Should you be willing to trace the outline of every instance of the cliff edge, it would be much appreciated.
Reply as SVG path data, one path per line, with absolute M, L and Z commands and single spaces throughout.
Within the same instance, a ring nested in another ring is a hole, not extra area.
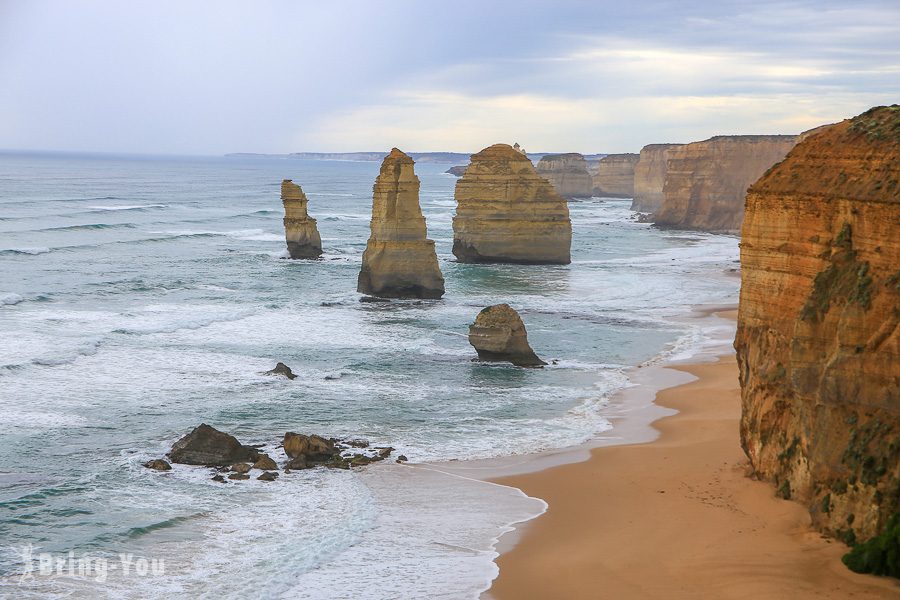
M 813 131 L 748 190 L 741 245 L 742 282 L 736 341 L 742 391 L 741 443 L 757 474 L 775 484 L 780 495 L 807 504 L 816 527 L 849 543 L 876 535 L 900 506 L 900 242 L 900 106 L 874 108 L 850 120 Z

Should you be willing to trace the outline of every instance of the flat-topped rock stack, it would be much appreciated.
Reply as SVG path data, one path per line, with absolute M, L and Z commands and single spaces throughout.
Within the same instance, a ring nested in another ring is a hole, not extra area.
M 473 155 L 464 175 L 457 182 L 455 192 L 457 211 L 453 221 L 454 238 L 453 253 L 461 263 L 565 264 L 570 264 L 571 224 L 567 202 L 546 179 L 537 174 L 533 164 L 525 155 L 506 144 L 495 144 Z
M 283 220 L 288 251 L 291 259 L 314 259 L 320 257 L 322 253 L 322 247 L 320 235 L 317 229 L 316 220 L 308 216 L 307 207 L 308 200 L 301 187 L 286 178 L 281 185 L 281 198 L 284 206 L 285 216 Z
M 582 198 L 591 197 L 593 186 L 592 179 L 583 155 L 575 153 L 545 155 L 541 158 L 536 167 L 537 173 L 549 181 L 561 196 L 568 198 Z
M 741 135 L 737 136 L 720 136 L 668 149 L 663 203 L 654 214 L 654 221 L 658 226 L 718 232 L 736 232 L 740 230 L 744 212 L 744 201 L 747 189 L 772 166 L 783 159 L 796 143 L 797 135 Z
M 641 155 L 630 153 L 611 154 L 601 159 L 597 164 L 592 176 L 592 195 L 600 197 L 623 198 L 632 198 L 634 193 L 635 167 Z
M 634 168 L 633 195 L 632 210 L 647 213 L 652 213 L 659 209 L 664 198 L 663 191 L 666 177 L 668 152 L 671 148 L 678 148 L 682 144 L 653 144 L 643 147 L 639 155 L 639 159 Z
M 426 238 L 426 223 L 419 204 L 420 182 L 414 171 L 414 160 L 395 147 L 383 161 L 380 172 L 373 187 L 373 203 L 370 236 L 362 260 L 362 266 L 358 279 L 358 292 L 388 298 L 415 298 L 438 299 L 444 294 L 444 280 L 437 261 L 434 241 Z

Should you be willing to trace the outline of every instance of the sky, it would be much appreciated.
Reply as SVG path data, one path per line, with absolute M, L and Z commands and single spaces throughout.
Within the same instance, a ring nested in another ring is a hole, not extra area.
M 519 143 L 531 152 L 631 153 L 650 143 L 697 141 L 713 135 L 795 133 L 855 115 L 874 105 L 900 103 L 900 0 L 831 1 L 549 0 L 423 0 L 239 1 L 0 0 L 0 149 L 182 154 L 382 151 L 396 145 L 404 150 L 473 152 L 496 142 Z

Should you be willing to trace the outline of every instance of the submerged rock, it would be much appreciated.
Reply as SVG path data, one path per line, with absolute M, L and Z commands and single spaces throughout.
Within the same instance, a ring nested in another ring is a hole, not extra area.
M 231 471 L 238 473 L 248 473 L 252 468 L 250 464 L 246 463 L 236 463 L 231 466 Z
M 181 464 L 215 466 L 225 466 L 244 461 L 255 461 L 259 455 L 259 451 L 254 448 L 242 445 L 235 437 L 220 431 L 206 424 L 201 424 L 174 444 L 168 455 L 172 462 Z
M 444 280 L 438 264 L 434 241 L 426 238 L 426 223 L 419 204 L 419 180 L 414 171 L 414 160 L 394 147 L 384 160 L 373 188 L 373 202 L 370 237 L 363 255 L 358 281 L 358 292 L 372 296 L 392 298 L 419 298 L 440 299 L 444 293 Z
M 534 353 L 528 342 L 524 324 L 518 313 L 507 304 L 501 304 L 488 307 L 482 310 L 469 330 L 469 342 L 476 350 L 480 360 L 489 361 L 510 362 L 516 366 L 535 367 L 547 364 Z
M 147 462 L 143 466 L 152 470 L 161 471 L 168 471 L 172 469 L 171 465 L 166 461 L 162 459 L 155 459 Z
M 292 380 L 296 378 L 296 375 L 292 371 L 290 367 L 279 361 L 276 366 L 271 370 L 265 372 L 262 374 L 269 375 L 274 375 L 287 377 L 288 379 Z
M 263 481 L 274 481 L 278 478 L 279 474 L 276 472 L 271 471 L 267 471 L 259 475 L 256 479 Z
M 550 182 L 559 194 L 566 198 L 588 198 L 592 196 L 593 182 L 583 155 L 578 153 L 566 153 L 564 154 L 553 154 L 542 156 L 536 167 L 536 172 Z
M 271 458 L 267 455 L 263 455 L 251 466 L 255 469 L 266 470 L 274 470 L 278 468 L 276 462 Z
M 453 253 L 461 263 L 565 264 L 570 263 L 570 251 L 572 231 L 567 202 L 547 180 L 538 175 L 532 163 L 524 154 L 505 144 L 496 144 L 473 155 L 464 175 L 456 184 L 455 193 L 457 211 L 453 221 L 454 240 Z
M 307 207 L 308 200 L 301 188 L 288 179 L 282 181 L 281 190 L 281 198 L 284 206 L 285 214 L 283 221 L 285 229 L 286 241 L 289 254 L 291 259 L 315 259 L 320 257 L 322 253 L 321 240 L 316 224 L 316 220 L 308 216 Z
M 226 477 L 230 480 L 249 480 L 250 476 L 248 474 L 244 473 L 240 473 L 234 472 L 236 473 L 232 473 Z

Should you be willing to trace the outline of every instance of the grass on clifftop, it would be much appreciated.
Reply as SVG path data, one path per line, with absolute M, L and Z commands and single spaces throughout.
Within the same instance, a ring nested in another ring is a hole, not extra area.
M 847 567 L 856 573 L 869 573 L 877 575 L 896 577 L 900 578 L 900 513 L 893 515 L 882 533 L 866 542 L 857 545 L 850 552 L 843 556 L 842 560 Z
M 900 105 L 895 104 L 890 106 L 873 108 L 852 119 L 849 131 L 853 133 L 863 134 L 870 140 L 887 140 L 900 141 Z

